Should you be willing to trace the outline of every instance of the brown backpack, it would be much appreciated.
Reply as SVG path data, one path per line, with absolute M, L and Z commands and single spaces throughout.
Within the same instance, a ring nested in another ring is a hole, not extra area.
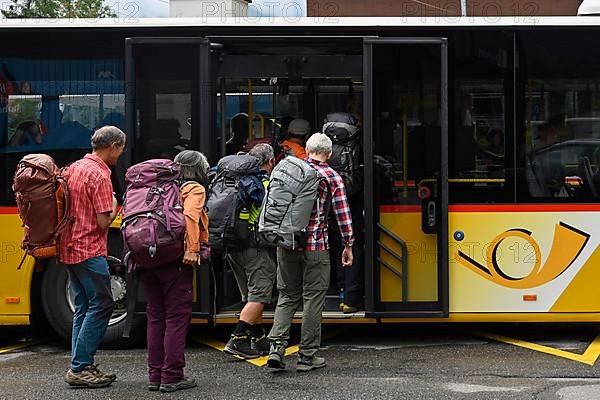
M 44 154 L 28 154 L 18 163 L 13 182 L 13 188 L 19 213 L 23 223 L 24 233 L 22 241 L 22 248 L 26 251 L 25 255 L 30 255 L 38 259 L 49 258 L 57 255 L 57 237 L 67 221 L 69 213 L 69 198 L 67 184 L 60 169 L 56 165 L 52 157 Z

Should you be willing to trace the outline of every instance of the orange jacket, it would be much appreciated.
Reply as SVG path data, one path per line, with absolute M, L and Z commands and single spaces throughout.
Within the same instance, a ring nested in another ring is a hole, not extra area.
M 306 159 L 307 155 L 306 151 L 304 147 L 292 141 L 288 140 L 284 140 L 281 145 L 285 153 L 289 153 L 291 151 L 292 155 L 293 155 L 298 158 L 303 160 Z
M 195 183 L 186 185 L 181 189 L 181 196 L 185 221 L 185 236 L 184 243 L 186 252 L 196 253 L 200 252 L 200 242 L 208 243 L 208 217 L 204 208 L 206 197 L 205 188 L 200 184 Z

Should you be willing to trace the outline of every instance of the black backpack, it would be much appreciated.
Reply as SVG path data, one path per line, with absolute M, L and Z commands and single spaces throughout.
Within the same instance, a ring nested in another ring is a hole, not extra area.
M 247 212 L 241 212 L 246 205 L 240 199 L 244 198 L 243 193 L 239 193 L 242 187 L 248 187 L 248 182 L 241 182 L 246 179 L 259 182 L 263 190 L 261 179 L 259 160 L 252 156 L 244 154 L 224 156 L 218 163 L 216 175 L 209 186 L 206 210 L 209 221 L 209 244 L 211 248 L 218 251 L 228 248 L 239 248 L 247 246 L 250 238 L 250 230 Z
M 333 141 L 332 155 L 328 162 L 331 167 L 339 173 L 343 180 L 348 196 L 352 196 L 362 191 L 364 176 L 362 160 L 362 133 L 358 125 L 358 119 L 354 114 L 338 112 L 328 114 L 323 125 L 323 132 Z

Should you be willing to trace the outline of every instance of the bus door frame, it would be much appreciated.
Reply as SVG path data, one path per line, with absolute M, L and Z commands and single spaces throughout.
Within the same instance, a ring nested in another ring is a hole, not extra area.
M 448 39 L 443 37 L 364 37 L 363 42 L 363 73 L 364 87 L 363 91 L 364 117 L 364 158 L 365 186 L 364 195 L 365 213 L 365 300 L 366 316 L 374 318 L 399 317 L 447 317 L 449 313 L 449 249 L 448 226 L 448 133 L 449 98 L 448 65 Z M 375 229 L 378 219 L 375 213 L 372 193 L 374 193 L 373 142 L 373 45 L 439 45 L 441 62 L 440 68 L 441 74 L 441 139 L 440 180 L 439 185 L 440 195 L 437 203 L 439 223 L 437 232 L 438 262 L 438 296 L 437 309 L 433 310 L 429 308 L 420 310 L 412 308 L 405 311 L 378 311 L 376 306 L 375 257 Z
M 198 84 L 191 98 L 196 97 L 197 108 L 191 110 L 192 126 L 192 137 L 197 136 L 200 149 L 210 154 L 210 149 L 214 149 L 214 109 L 215 105 L 214 84 L 211 51 L 212 44 L 207 38 L 199 37 L 131 37 L 125 39 L 125 102 L 126 124 L 128 143 L 124 161 L 127 167 L 133 163 L 143 161 L 134 159 L 134 150 L 137 133 L 136 96 L 136 68 L 134 52 L 134 46 L 155 45 L 163 46 L 182 45 L 197 45 L 199 50 Z M 196 298 L 193 310 L 193 318 L 210 320 L 215 313 L 214 300 L 214 291 L 211 285 L 206 285 L 206 290 L 200 288 L 200 282 L 212 282 L 213 278 L 208 265 L 203 264 L 196 269 L 195 294 Z M 137 293 L 136 312 L 142 312 L 139 293 Z

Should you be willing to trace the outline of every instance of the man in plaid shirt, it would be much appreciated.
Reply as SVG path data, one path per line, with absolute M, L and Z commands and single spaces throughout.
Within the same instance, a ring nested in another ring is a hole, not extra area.
M 104 126 L 96 131 L 91 138 L 92 152 L 68 167 L 65 174 L 69 190 L 70 206 L 69 216 L 70 222 L 61 233 L 59 240 L 59 261 L 65 265 L 69 276 L 70 288 L 74 300 L 75 312 L 73 317 L 71 365 L 64 379 L 70 386 L 83 387 L 104 387 L 110 385 L 116 378 L 115 374 L 102 373 L 94 363 L 94 355 L 102 340 L 113 310 L 113 301 L 110 282 L 110 274 L 106 258 L 108 229 L 117 214 L 117 202 L 114 196 L 110 177 L 111 173 L 109 166 L 115 165 L 124 150 L 126 137 L 121 130 L 113 126 Z
M 297 250 L 289 250 L 277 247 L 278 268 L 277 275 L 277 284 L 279 295 L 272 329 L 269 335 L 271 346 L 268 362 L 269 368 L 280 369 L 285 368 L 284 355 L 294 314 L 302 303 L 303 314 L 299 355 L 297 371 L 304 372 L 327 366 L 325 359 L 316 355 L 321 342 L 321 322 L 322 312 L 330 277 L 330 263 L 328 239 L 327 212 L 331 205 L 342 236 L 344 247 L 342 255 L 342 265 L 347 268 L 353 264 L 352 244 L 353 240 L 352 219 L 343 181 L 339 174 L 326 163 L 332 152 L 332 142 L 325 134 L 317 133 L 309 138 L 306 144 L 308 156 L 306 160 L 317 172 L 320 177 L 324 178 L 319 186 L 318 199 L 315 203 L 308 225 L 308 240 L 305 249 Z

